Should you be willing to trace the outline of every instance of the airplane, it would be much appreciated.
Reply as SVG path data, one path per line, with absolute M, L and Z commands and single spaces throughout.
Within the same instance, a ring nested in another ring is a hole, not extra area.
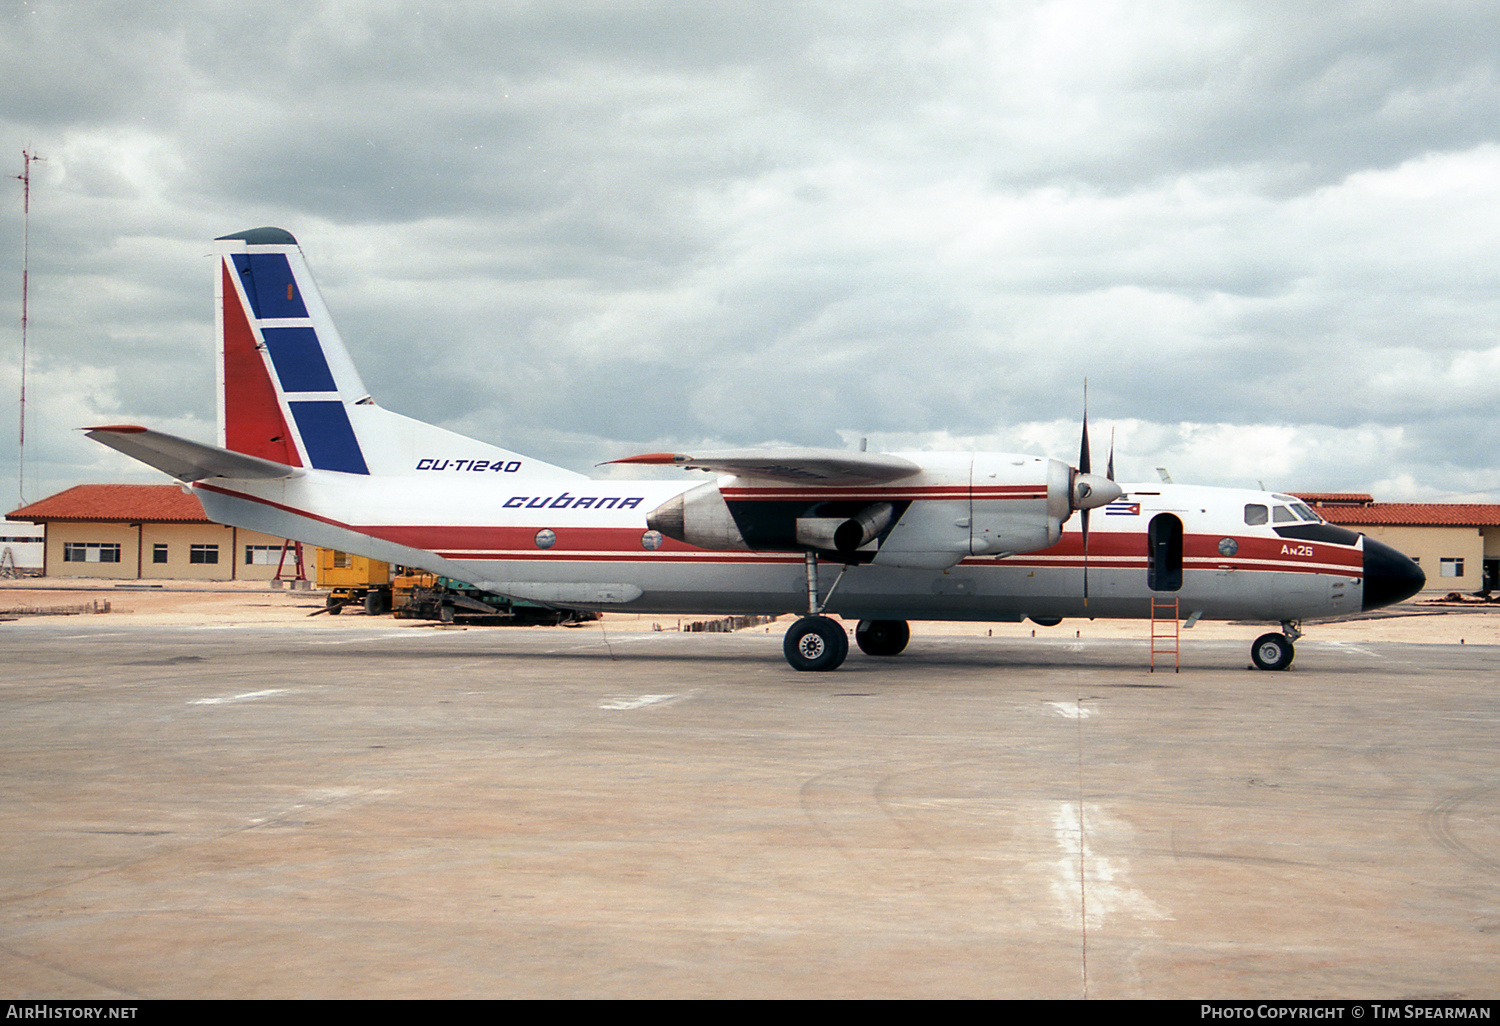
M 516 599 L 568 609 L 653 613 L 800 615 L 784 635 L 783 654 L 797 671 L 832 671 L 849 652 L 849 633 L 830 614 L 859 622 L 853 640 L 870 657 L 895 657 L 908 646 L 911 620 L 1060 623 L 1064 618 L 1148 618 L 1153 597 L 1172 597 L 1189 625 L 1201 619 L 1280 623 L 1252 644 L 1252 662 L 1266 671 L 1289 667 L 1302 620 L 1359 613 L 1404 600 L 1423 588 L 1426 576 L 1412 560 L 1386 544 L 1325 522 L 1292 496 L 1261 491 L 1114 481 L 1112 453 L 1106 475 L 1092 474 L 1085 413 L 1078 466 L 1045 456 L 981 452 L 875 452 L 796 448 L 640 454 L 608 463 L 707 471 L 705 481 L 596 479 L 388 411 L 369 396 L 290 232 L 265 226 L 216 239 L 215 295 L 218 437 L 214 446 L 127 424 L 85 428 L 89 437 L 177 478 L 217 522 L 418 568 Z

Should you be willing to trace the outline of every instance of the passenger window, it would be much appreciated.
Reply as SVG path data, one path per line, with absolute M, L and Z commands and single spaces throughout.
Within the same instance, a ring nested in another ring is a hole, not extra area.
M 1282 506 L 1275 506 L 1272 511 L 1273 521 L 1276 523 L 1288 523 L 1296 521 L 1297 517 L 1289 508 Z
M 1257 504 L 1247 504 L 1244 509 L 1244 518 L 1246 525 L 1257 526 L 1267 524 L 1268 510 L 1265 505 Z

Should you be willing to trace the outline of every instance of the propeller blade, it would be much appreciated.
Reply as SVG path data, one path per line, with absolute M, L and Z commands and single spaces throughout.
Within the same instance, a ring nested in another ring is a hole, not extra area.
M 1106 474 L 1107 479 L 1111 481 L 1115 481 L 1114 460 L 1114 440 L 1115 432 L 1112 426 L 1111 435 L 1111 439 Z
M 1091 450 L 1088 433 L 1087 414 L 1087 380 L 1084 382 L 1084 403 L 1078 471 L 1080 475 L 1091 475 Z M 1086 608 L 1088 602 L 1089 538 L 1089 527 L 1090 507 L 1085 505 L 1081 512 L 1081 524 L 1083 547 L 1083 600 Z M 1091 492 L 1085 482 L 1081 490 L 1086 496 Z
M 1089 593 L 1088 581 L 1089 559 L 1089 523 L 1090 509 L 1083 509 L 1081 522 L 1084 558 L 1083 563 L 1083 601 L 1086 608 L 1088 603 Z
M 1082 426 L 1080 453 L 1077 470 L 1084 474 L 1091 473 L 1091 457 L 1088 432 L 1086 386 L 1085 387 L 1085 402 Z

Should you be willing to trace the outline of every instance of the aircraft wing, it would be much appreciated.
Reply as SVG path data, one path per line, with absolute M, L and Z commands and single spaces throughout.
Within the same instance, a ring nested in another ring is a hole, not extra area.
M 888 454 L 812 448 L 786 448 L 782 449 L 739 449 L 706 451 L 695 454 L 675 453 L 650 453 L 614 460 L 607 463 L 674 466 L 740 476 L 756 476 L 789 483 L 841 485 L 891 481 L 918 473 L 923 468 L 910 460 Z
M 268 460 L 192 441 L 133 425 L 110 425 L 86 429 L 86 436 L 185 482 L 192 482 L 212 477 L 268 480 L 302 476 L 306 471 Z

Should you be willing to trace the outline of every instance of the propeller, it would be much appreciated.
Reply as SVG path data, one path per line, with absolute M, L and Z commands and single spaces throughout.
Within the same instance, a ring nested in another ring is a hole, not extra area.
M 1091 473 L 1091 449 L 1089 441 L 1087 417 L 1087 387 L 1085 382 L 1085 396 L 1079 460 L 1073 483 L 1072 507 L 1081 512 L 1081 529 L 1084 555 L 1083 568 L 1083 592 L 1084 606 L 1088 605 L 1089 591 L 1088 583 L 1090 510 L 1105 505 L 1120 497 L 1122 490 L 1114 480 L 1114 444 L 1112 431 L 1109 457 L 1106 476 L 1102 478 Z

